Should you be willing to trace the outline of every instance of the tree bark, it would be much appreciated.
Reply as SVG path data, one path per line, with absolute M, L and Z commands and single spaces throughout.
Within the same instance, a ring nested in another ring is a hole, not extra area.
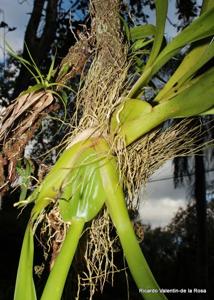
M 204 161 L 202 156 L 203 152 L 198 153 L 200 154 L 195 156 L 195 199 L 196 203 L 197 223 L 197 262 L 196 269 L 197 267 L 196 280 L 197 288 L 207 289 L 208 285 L 208 259 L 207 236 L 207 219 L 206 221 L 207 214 L 206 191 L 206 185 L 205 170 Z M 197 299 L 200 300 L 208 299 L 208 294 L 201 294 L 197 294 Z
M 37 64 L 39 68 L 50 50 L 55 37 L 57 25 L 57 9 L 59 0 L 35 0 L 33 10 L 29 21 L 26 30 L 24 39 L 25 43 L 23 53 L 23 58 L 29 60 L 29 57 L 27 49 L 28 48 L 36 64 Z M 31 76 L 25 67 L 22 64 L 19 75 L 16 81 L 16 86 L 13 97 L 16 97 L 31 84 Z M 45 22 L 42 34 L 38 35 L 39 25 L 40 27 L 44 8 L 46 1 L 47 1 L 47 6 L 45 10 Z

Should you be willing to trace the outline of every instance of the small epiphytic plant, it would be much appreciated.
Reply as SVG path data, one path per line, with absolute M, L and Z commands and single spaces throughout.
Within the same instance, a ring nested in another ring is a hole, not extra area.
M 33 202 L 34 204 L 25 234 L 19 263 L 14 300 L 33 300 L 37 299 L 33 278 L 34 235 L 38 225 L 45 216 L 47 209 L 54 208 L 55 215 L 67 228 L 65 236 L 58 254 L 55 259 L 42 295 L 41 300 L 59 300 L 62 294 L 66 278 L 85 224 L 95 218 L 104 205 L 105 206 L 117 231 L 128 266 L 136 284 L 142 293 L 143 298 L 147 300 L 167 299 L 163 293 L 154 294 L 148 290 L 160 290 L 143 255 L 130 220 L 123 190 L 124 178 L 121 163 L 130 166 L 128 159 L 145 149 L 145 141 L 141 138 L 168 119 L 180 118 L 213 113 L 214 101 L 214 67 L 201 74 L 197 72 L 214 56 L 214 44 L 212 40 L 214 33 L 214 8 L 213 1 L 204 1 L 201 15 L 173 39 L 164 49 L 160 51 L 164 32 L 168 0 L 156 0 L 156 26 L 142 26 L 131 29 L 129 35 L 135 46 L 134 51 L 147 46 L 147 36 L 153 35 L 153 45 L 148 59 L 142 74 L 136 82 L 122 97 L 116 91 L 114 95 L 118 100 L 112 101 L 112 90 L 122 86 L 116 79 L 112 82 L 112 68 L 108 73 L 111 88 L 105 95 L 109 102 L 115 104 L 108 108 L 108 115 L 102 115 L 106 110 L 102 94 L 95 99 L 89 99 L 92 103 L 85 102 L 85 110 L 90 105 L 96 111 L 91 118 L 93 126 L 88 123 L 89 114 L 83 115 L 68 146 L 43 181 L 26 200 L 18 202 L 19 207 Z M 192 46 L 178 68 L 164 87 L 154 98 L 150 103 L 142 99 L 142 92 L 156 73 L 175 55 L 184 47 L 191 44 Z M 177 136 L 170 140 L 170 147 L 177 147 Z M 168 144 L 163 139 L 161 152 L 164 152 L 164 145 Z M 103 124 L 93 121 L 99 116 Z M 126 161 L 121 158 L 127 150 Z M 102 69 L 94 78 L 102 76 Z M 108 86 L 106 80 L 103 85 Z M 133 172 L 131 165 L 129 172 Z M 145 159 L 149 160 L 148 154 Z M 128 176 L 133 180 L 133 176 Z
M 50 67 L 46 75 L 42 74 L 31 54 L 26 44 L 25 46 L 30 60 L 27 60 L 15 53 L 9 45 L 6 46 L 9 54 L 26 67 L 29 72 L 36 83 L 35 85 L 29 87 L 18 96 L 7 108 L 1 117 L 0 128 L 0 140 L 2 144 L 1 157 L 1 161 L 0 166 L 2 170 L 1 181 L 3 184 L 1 187 L 1 191 L 5 192 L 9 182 L 13 182 L 16 176 L 16 166 L 19 160 L 22 156 L 24 150 L 29 141 L 35 133 L 41 121 L 48 112 L 58 110 L 62 104 L 64 111 L 64 119 L 66 119 L 67 113 L 67 104 L 68 98 L 73 91 L 71 87 L 66 85 L 67 80 L 61 81 L 55 77 L 56 71 L 63 69 L 63 65 L 55 69 L 55 56 L 52 58 Z M 3 172 L 6 168 L 5 164 L 2 162 L 8 162 L 8 172 Z
M 7 45 L 7 49 L 9 54 L 22 64 L 29 72 L 34 80 L 35 80 L 36 84 L 27 88 L 27 90 L 23 91 L 19 96 L 31 93 L 35 93 L 42 90 L 49 92 L 50 92 L 58 98 L 62 103 L 66 113 L 66 108 L 67 98 L 65 92 L 63 91 L 60 93 L 56 91 L 56 87 L 66 89 L 70 91 L 74 90 L 70 87 L 60 82 L 55 82 L 54 79 L 55 76 L 57 71 L 57 67 L 55 70 L 55 63 L 56 53 L 51 59 L 51 63 L 48 71 L 46 75 L 41 72 L 30 52 L 27 45 L 25 43 L 25 47 L 27 51 L 29 57 L 29 61 L 16 53 L 11 47 L 8 43 Z M 59 74 L 61 70 L 60 68 L 59 72 Z

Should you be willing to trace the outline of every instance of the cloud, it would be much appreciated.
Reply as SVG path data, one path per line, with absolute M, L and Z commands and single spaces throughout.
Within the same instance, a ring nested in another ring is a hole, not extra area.
M 146 224 L 150 224 L 153 228 L 155 227 L 168 225 L 171 220 L 177 211 L 179 207 L 185 207 L 186 203 L 185 199 L 179 199 L 175 200 L 170 198 L 163 198 L 158 201 L 154 201 L 154 199 L 150 199 L 150 200 L 146 202 L 142 202 L 140 206 L 140 215 L 142 223 Z
M 156 172 L 150 179 L 151 182 L 147 184 L 146 188 L 143 189 L 141 193 L 140 213 L 140 217 L 143 223 L 149 223 L 152 227 L 163 226 L 167 225 L 171 220 L 177 211 L 179 207 L 185 207 L 187 203 L 186 198 L 186 192 L 184 188 L 179 188 L 175 189 L 174 186 L 172 176 L 173 178 L 172 169 L 172 162 L 168 161 L 165 165 Z M 160 180 L 163 178 L 167 178 L 170 177 L 172 178 L 168 180 Z M 151 181 L 156 180 L 158 181 Z

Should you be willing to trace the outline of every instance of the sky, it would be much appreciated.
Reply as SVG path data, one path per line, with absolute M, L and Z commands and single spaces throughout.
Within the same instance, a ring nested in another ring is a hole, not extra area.
M 140 211 L 141 221 L 146 224 L 149 224 L 153 227 L 163 226 L 167 225 L 176 213 L 179 207 L 185 207 L 188 202 L 185 188 L 174 188 L 173 177 L 173 169 L 172 162 L 173 161 L 169 160 L 157 171 L 152 175 L 145 189 L 142 189 L 141 196 L 141 200 Z M 162 180 L 166 178 L 172 178 L 167 180 Z
M 31 13 L 33 5 L 34 0 L 0 0 L 0 22 L 4 21 L 11 27 L 16 27 L 16 30 L 11 32 L 6 32 L 5 39 L 14 50 L 21 50 L 23 46 L 23 41 L 25 29 Z M 0 28 L 0 62 L 3 58 L 3 45 L 4 35 L 3 28 Z M 166 29 L 167 35 L 173 37 L 176 33 L 176 29 L 171 26 L 167 20 L 166 24 L 167 28 Z M 169 11 L 172 16 L 173 10 L 175 0 L 169 0 Z M 154 11 L 151 18 L 150 17 L 150 22 L 154 23 L 155 21 Z M 68 0 L 64 0 L 65 5 L 66 7 L 66 2 L 70 2 Z
M 8 33 L 6 29 L 6 40 L 9 44 L 14 50 L 18 50 L 22 49 L 23 45 L 23 41 L 25 29 L 26 29 L 26 25 L 29 19 L 33 4 L 33 0 L 25 0 L 27 1 L 19 0 L 0 0 L 0 22 L 4 21 L 11 27 L 16 27 L 16 30 Z M 3 28 L 0 28 L 0 60 L 2 60 L 3 54 Z
M 141 196 L 140 215 L 143 223 L 150 223 L 152 227 L 167 225 L 171 219 L 175 214 L 179 207 L 184 207 L 187 203 L 186 196 L 184 188 L 174 189 L 172 178 L 171 180 L 155 181 L 148 184 L 146 188 L 142 191 Z M 11 27 L 18 27 L 15 31 L 6 33 L 6 40 L 14 50 L 22 50 L 24 34 L 33 4 L 34 0 L 0 0 L 0 22 L 5 21 Z M 152 176 L 151 180 L 158 180 L 167 177 L 172 177 L 172 164 L 170 160 L 155 174 Z M 3 46 L 3 29 L 0 27 L 0 61 L 3 57 L 2 44 Z M 175 34 L 175 30 L 171 27 L 170 31 L 171 36 Z M 170 1 L 171 5 L 174 0 Z

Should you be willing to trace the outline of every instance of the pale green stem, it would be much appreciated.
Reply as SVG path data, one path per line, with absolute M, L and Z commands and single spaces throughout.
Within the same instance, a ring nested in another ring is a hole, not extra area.
M 141 88 L 147 84 L 147 83 L 150 79 L 152 74 L 152 68 L 151 66 L 146 69 L 146 70 L 136 82 L 129 92 L 127 96 L 127 98 L 137 98 L 139 96 Z
M 83 218 L 73 218 L 72 223 L 68 231 L 60 252 L 57 257 L 52 270 L 51 271 L 46 284 L 42 295 L 41 300 L 57 300 L 61 299 L 67 275 L 79 242 L 85 221 Z
M 37 300 L 35 288 L 33 280 L 33 264 L 34 250 L 33 231 L 31 225 L 31 223 L 29 223 L 26 229 L 22 246 L 17 275 L 16 282 L 14 297 L 14 300 Z
M 117 170 L 117 165 L 113 158 L 107 158 L 106 163 L 102 163 L 100 170 L 104 188 L 105 186 L 106 198 L 106 205 L 112 220 L 117 230 L 124 253 L 130 270 L 139 290 L 142 294 L 145 300 L 166 300 L 165 294 L 159 293 L 159 287 L 156 281 L 153 276 L 151 271 L 145 259 L 138 242 L 134 232 L 133 227 L 128 214 L 122 189 L 120 185 Z M 100 143 L 96 146 L 100 151 L 106 147 L 106 145 Z M 147 292 L 152 289 L 157 290 L 157 293 L 149 293 Z

